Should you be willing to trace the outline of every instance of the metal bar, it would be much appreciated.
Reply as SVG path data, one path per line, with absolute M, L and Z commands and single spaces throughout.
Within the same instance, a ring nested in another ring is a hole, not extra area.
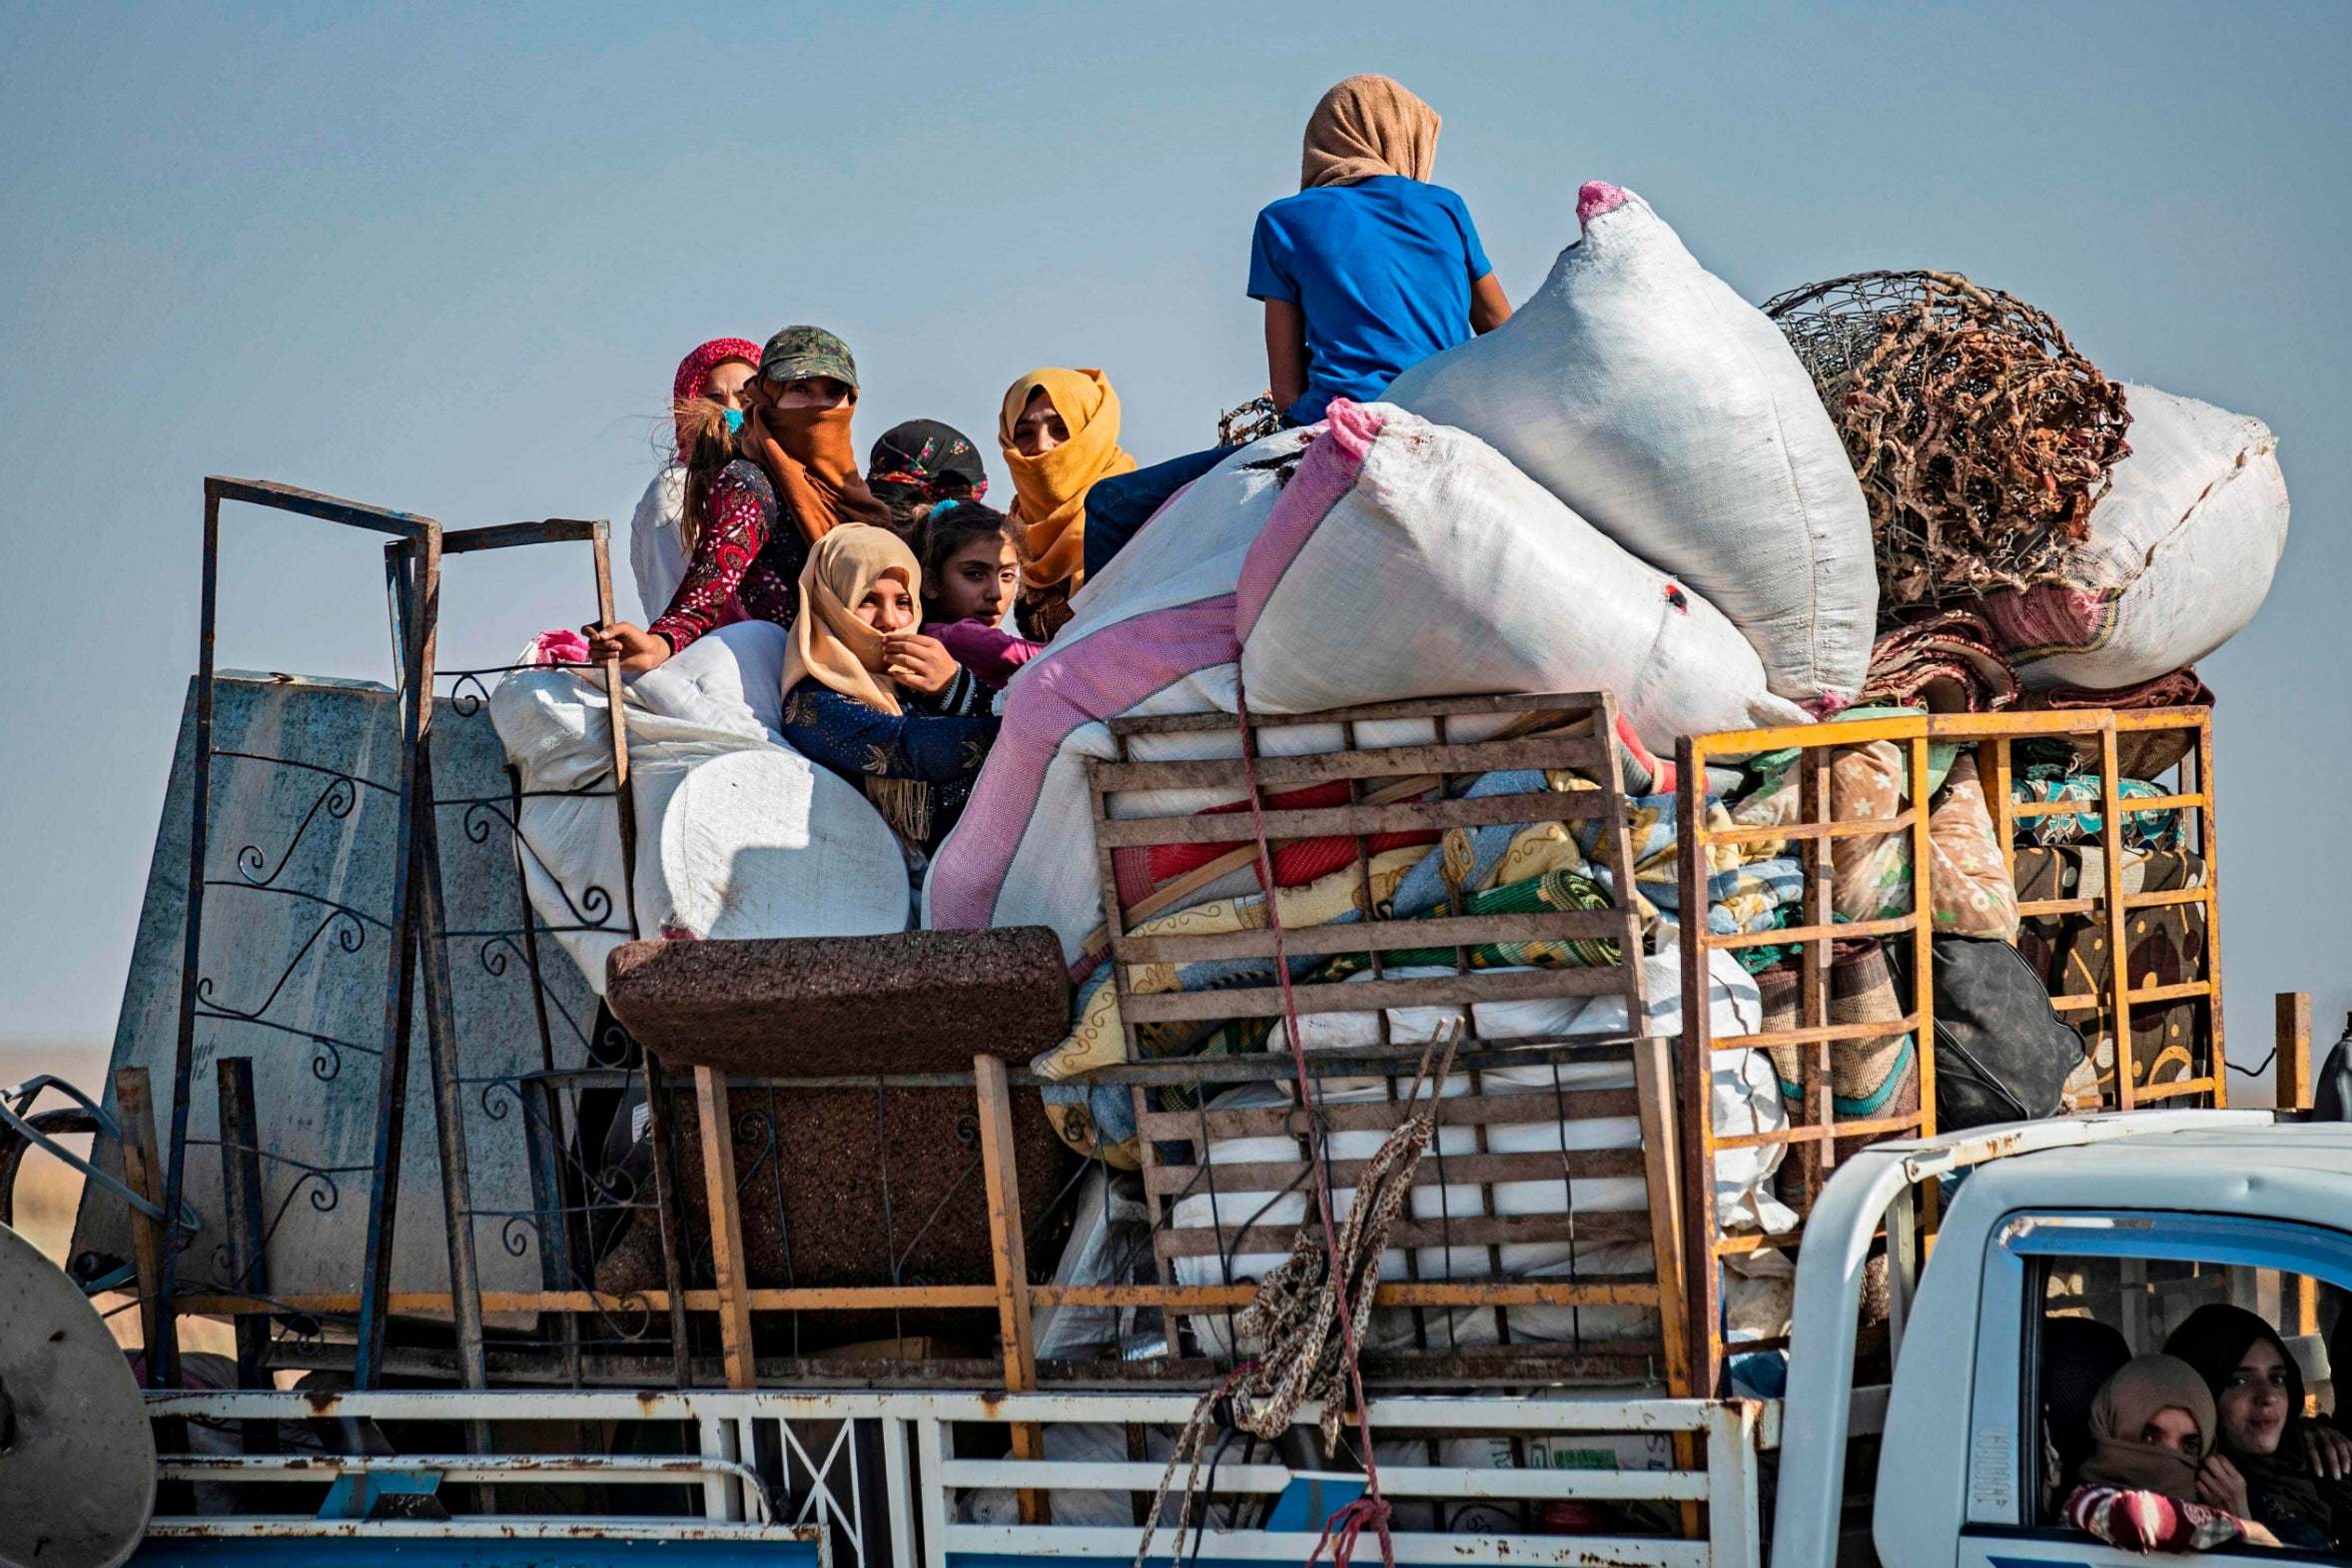
M 742 1233 L 726 1076 L 709 1067 L 696 1067 L 694 1074 L 710 1226 L 710 1239 L 726 1377 L 729 1387 L 748 1388 L 756 1385 L 747 1263 Z
M 268 1292 L 267 1262 L 263 1247 L 265 1224 L 257 1107 L 252 1058 L 223 1057 L 216 1060 L 218 1128 L 229 1271 L 236 1286 L 264 1297 Z M 243 1315 L 234 1324 L 239 1387 L 267 1386 L 266 1356 L 270 1333 L 268 1321 L 256 1315 Z M 243 1428 L 244 1447 L 248 1453 L 273 1453 L 278 1447 L 275 1423 L 250 1421 Z
M 591 539 L 596 528 L 605 525 L 599 520 L 550 518 L 540 520 L 445 530 L 442 536 L 443 554 L 454 554 L 544 543 L 585 541 Z
M 1588 710 L 1599 707 L 1602 693 L 1499 694 L 1396 700 L 1301 714 L 1251 713 L 1248 726 L 1252 730 L 1328 726 L 1388 719 L 1425 719 L 1433 716 L 1520 715 L 1555 709 Z M 1173 714 L 1117 717 L 1106 722 L 1114 737 L 1231 731 L 1236 725 L 1233 715 L 1221 714 Z
M 358 527 L 413 541 L 439 531 L 439 525 L 428 517 L 354 501 L 281 483 L 214 475 L 203 481 L 208 511 L 216 513 L 220 500 L 240 501 Z
M 430 677 L 431 622 L 437 615 L 438 524 L 423 535 L 424 552 L 387 550 L 388 588 L 396 606 L 394 656 L 400 667 L 400 742 L 396 764 L 398 812 L 391 878 L 391 932 L 386 990 L 385 1045 L 380 1061 L 373 1152 L 374 1170 L 363 1263 L 355 1381 L 362 1387 L 374 1386 L 382 1377 L 403 1141 L 407 1069 L 412 1030 L 416 903 L 415 779 L 432 700 Z
M 1557 997 L 1613 995 L 1621 991 L 1622 980 L 1609 970 L 1562 968 L 1546 970 L 1479 972 L 1467 976 L 1418 979 L 1355 981 L 1342 985 L 1301 986 L 1293 994 L 1295 1011 L 1301 1015 L 1460 1003 L 1486 1003 Z M 1134 1023 L 1282 1017 L 1282 998 L 1278 987 L 1265 986 L 1201 992 L 1175 992 L 1133 996 L 1122 1004 L 1132 1009 Z
M 2282 1111 L 2309 1110 L 2311 1105 L 2311 999 L 2309 993 L 2281 992 L 2274 996 L 2275 1105 Z
M 1913 1011 L 1920 1021 L 1913 1035 L 1918 1072 L 1921 1137 L 1933 1137 L 1936 1130 L 1935 995 L 1934 921 L 1932 882 L 1934 854 L 1929 811 L 1930 771 L 1929 741 L 1923 734 L 1909 743 L 1909 786 L 1914 808 L 1914 820 L 1911 831 L 1913 931 Z M 2121 862 L 2111 861 L 2119 882 Z
M 1533 736 L 1472 742 L 1399 745 L 1265 757 L 1258 764 L 1259 785 L 1266 790 L 1351 779 L 1384 778 L 1474 770 L 1560 768 L 1596 768 L 1605 759 L 1602 746 L 1587 735 L 1544 734 Z M 1131 762 L 1095 762 L 1090 770 L 1106 791 L 1246 787 L 1238 757 Z M 1228 823 L 1241 818 L 1239 813 L 1225 813 Z M 1164 815 L 1150 820 L 1184 820 Z
M 1803 841 L 1865 836 L 1881 837 L 1910 828 L 1921 815 L 1916 809 L 1907 808 L 1894 817 L 1796 822 L 1715 829 L 1711 834 L 1711 842 L 1719 844 L 1751 844 L 1792 840 Z
M 1394 1534 L 1395 1561 L 1400 1564 L 1508 1563 L 1583 1568 L 1600 1561 L 1622 1568 L 1709 1568 L 1713 1561 L 1708 1543 L 1653 1538 L 1538 1535 L 1441 1534 L 1399 1531 Z M 1058 1526 L 1050 1529 L 953 1523 L 945 1527 L 946 1540 L 938 1568 L 946 1568 L 947 1554 L 977 1554 L 994 1561 L 1065 1558 L 1127 1561 L 1137 1546 L 1138 1532 L 1131 1528 Z M 1308 1561 L 1319 1543 L 1316 1532 L 1202 1530 L 1194 1542 L 1208 1561 L 1243 1560 L 1297 1564 Z
M 1597 910 L 1435 917 L 1284 929 L 1284 951 L 1295 958 L 1555 940 L 1622 940 L 1626 917 L 1615 910 Z M 1270 958 L 1274 950 L 1271 931 L 1253 930 L 1222 934 L 1176 935 L 1161 937 L 1125 936 L 1114 940 L 1113 949 L 1123 964 L 1181 963 L 1212 960 Z
M 2103 900 L 2105 933 L 2110 961 L 2110 979 L 2104 1000 L 2113 1017 L 2117 1110 L 2132 1110 L 2135 1097 L 2130 986 L 2125 913 L 2121 903 L 2122 849 L 2117 750 L 2114 730 L 2110 722 L 2099 728 L 2101 844 L 2106 872 Z
M 204 491 L 201 567 L 199 656 L 194 690 L 189 861 L 173 1072 L 173 1100 L 169 1155 L 160 1196 L 165 1214 L 176 1218 L 184 1191 L 187 1131 L 195 1049 L 197 988 L 202 964 L 203 892 L 207 871 L 218 597 L 220 480 L 207 478 Z M 176 1319 L 171 1300 L 176 1287 L 176 1252 L 165 1251 L 155 1285 L 157 1330 L 146 1342 L 146 1361 L 150 1386 L 169 1387 L 177 1380 Z
M 2225 1040 L 2225 1016 L 2222 982 L 2217 824 L 2218 810 L 2210 711 L 2200 709 L 2195 734 L 2195 784 L 2208 803 L 2198 814 L 2198 840 L 2205 864 L 2204 881 L 2211 898 L 2208 908 L 2204 961 L 2213 992 L 2207 1009 L 2210 1038 L 2209 1074 L 2214 1083 L 2214 1105 L 2226 1109 L 2228 1097 Z

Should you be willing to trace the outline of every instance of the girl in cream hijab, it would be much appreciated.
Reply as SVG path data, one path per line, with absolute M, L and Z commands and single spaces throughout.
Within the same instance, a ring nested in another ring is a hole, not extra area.
M 2188 1363 L 2170 1355 L 2148 1354 L 2129 1361 L 2103 1384 L 2091 1410 L 2092 1455 L 2081 1466 L 2082 1483 L 2062 1506 L 2066 1520 L 2112 1546 L 2145 1553 L 2200 1551 L 2237 1542 L 2275 1548 L 2280 1542 L 2266 1527 L 2200 1499 L 2201 1490 L 2210 1496 L 2217 1419 L 2215 1403 L 2202 1377 Z
M 1030 637 L 1048 641 L 1070 617 L 1068 598 L 1082 583 L 1087 491 L 1099 480 L 1136 469 L 1136 460 L 1120 446 L 1120 401 L 1101 370 L 1042 368 L 1017 379 L 1007 391 L 1000 413 L 999 438 L 1017 493 L 1010 516 L 1023 527 L 1032 561 L 1025 573 L 1021 605 L 1021 624 Z
M 803 610 L 793 623 L 783 674 L 783 736 L 800 753 L 860 787 L 911 850 L 925 857 L 937 848 L 962 811 L 999 724 L 995 717 L 939 714 L 935 694 L 956 673 L 953 661 L 935 640 L 920 635 L 921 569 L 912 551 L 892 530 L 878 525 L 853 524 L 833 529 L 813 545 L 798 583 Z

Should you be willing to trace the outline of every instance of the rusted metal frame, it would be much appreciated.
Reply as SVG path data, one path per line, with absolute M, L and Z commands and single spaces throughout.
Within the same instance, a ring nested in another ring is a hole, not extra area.
M 1007 1392 L 1021 1393 L 1037 1389 L 1037 1361 L 1010 1093 L 1002 1059 L 980 1054 L 974 1058 L 984 1174 Z M 1033 1423 L 1016 1423 L 1010 1431 L 1015 1458 L 1032 1461 L 1045 1458 L 1042 1428 Z M 1050 1503 L 1046 1492 L 1025 1489 L 1018 1495 L 1018 1508 L 1024 1524 L 1051 1523 Z
M 1920 1101 L 1920 1136 L 1933 1137 L 1936 1131 L 1936 1065 L 1934 932 L 1932 880 L 1934 860 L 1929 807 L 1930 785 L 1930 741 L 1924 732 L 1908 744 L 1909 786 L 1915 812 L 1911 830 L 1913 950 L 1911 969 L 1915 994 L 1912 1011 L 1919 1021 L 1913 1037 Z
M 1683 1046 L 1678 1062 L 1686 1293 L 1693 1372 L 1691 1394 L 1714 1398 L 1723 1376 L 1723 1338 L 1720 1314 L 1721 1272 L 1714 1243 L 1719 1227 L 1714 1178 L 1715 1143 L 1711 1099 L 1712 1078 L 1710 963 L 1705 924 L 1709 906 L 1705 843 L 1706 760 L 1713 737 L 1683 736 L 1677 741 L 1677 838 L 1679 857 Z
M 1507 768 L 1598 767 L 1600 749 L 1587 737 L 1550 734 L 1469 742 L 1408 743 L 1359 749 L 1354 739 L 1354 721 L 1339 722 L 1347 737 L 1344 750 L 1265 756 L 1259 766 L 1259 787 L 1268 791 L 1310 784 L 1460 773 L 1464 755 L 1475 751 L 1481 759 L 1479 771 Z M 1205 758 L 1096 764 L 1105 788 L 1112 791 L 1235 787 L 1240 779 L 1236 759 Z
M 413 662 L 418 671 L 418 716 L 410 741 L 411 940 L 423 997 L 437 1149 L 458 1364 L 465 1387 L 487 1386 L 480 1295 L 452 985 L 442 933 L 445 929 L 437 834 L 437 802 L 431 763 L 432 674 L 437 640 L 438 576 L 437 536 L 415 543 L 403 541 L 386 546 L 388 576 L 408 586 L 413 612 L 400 620 L 403 663 Z
M 1573 1222 L 1567 1215 L 1537 1214 L 1459 1216 L 1443 1223 L 1399 1218 L 1389 1234 L 1391 1247 L 1414 1246 L 1441 1247 L 1449 1242 L 1474 1246 L 1566 1241 L 1580 1227 L 1586 1240 L 1646 1241 L 1650 1232 L 1647 1212 L 1624 1211 L 1578 1216 Z M 1183 1227 L 1166 1232 L 1171 1256 L 1217 1256 L 1216 1237 L 1205 1227 Z M 1262 1221 L 1249 1229 L 1249 1249 L 1275 1251 L 1286 1247 L 1298 1228 L 1295 1224 L 1269 1224 Z M 1637 1276 L 1645 1290 L 1653 1287 L 1648 1275 Z
M 1498 1125 L 1537 1123 L 1552 1121 L 1555 1111 L 1543 1105 L 1513 1106 L 1509 1102 L 1533 1097 L 1505 1096 L 1481 1106 L 1464 1096 L 1443 1100 L 1434 1108 L 1436 1127 L 1484 1123 Z M 1219 1138 L 1258 1138 L 1286 1136 L 1292 1130 L 1293 1110 L 1280 1107 L 1224 1109 L 1216 1113 Z M 1577 1090 L 1546 1098 L 1564 1104 L 1564 1115 L 1579 1119 L 1629 1117 L 1639 1115 L 1637 1092 L 1629 1090 Z M 1392 1131 L 1395 1125 L 1387 1105 L 1359 1104 L 1325 1107 L 1324 1124 L 1335 1131 Z M 1188 1138 L 1194 1113 L 1147 1112 L 1139 1124 L 1140 1137 L 1153 1141 Z M 1204 1084 L 1228 1082 L 1220 1075 Z
M 1711 831 L 1710 842 L 1716 844 L 1744 844 L 1790 840 L 1809 841 L 1868 836 L 1884 837 L 1894 832 L 1909 830 L 1920 813 L 1917 809 L 1908 807 L 1892 817 L 1839 820 L 1808 820 L 1794 823 L 1739 826 Z M 1804 754 L 1809 756 L 1814 748 L 1808 748 Z
M 1563 911 L 1471 916 L 1443 916 L 1393 921 L 1369 919 L 1348 925 L 1306 927 L 1284 933 L 1284 948 L 1292 958 L 1364 953 L 1374 957 L 1390 951 L 1453 947 L 1459 952 L 1468 947 L 1558 939 L 1622 939 L 1626 916 L 1616 911 Z M 1123 938 L 1122 963 L 1181 963 L 1220 959 L 1272 959 L 1273 939 L 1269 931 L 1255 930 L 1236 933 Z
M 1882 1038 L 1888 1034 L 1914 1032 L 1920 1027 L 1920 1015 L 1915 1011 L 1898 1020 L 1826 1025 L 1721 1038 L 1711 1044 L 1717 1053 L 1796 1046 L 1811 1047 L 1831 1042 Z
M 2312 1007 L 2309 993 L 2283 992 L 2274 995 L 2274 1053 L 2275 1071 L 2274 1104 L 2283 1113 L 2308 1112 L 2312 1106 Z M 2292 1327 L 2281 1326 L 2289 1334 L 2311 1334 L 2318 1331 L 2318 1281 L 2307 1274 L 2295 1275 L 2288 1310 Z
M 560 1087 L 551 1079 L 519 1083 L 516 1096 L 523 1108 L 525 1147 L 534 1209 L 542 1218 L 539 1230 L 542 1289 L 553 1293 L 587 1281 L 574 1258 L 585 1253 L 585 1236 L 579 1233 L 565 1190 Z M 569 1384 L 578 1387 L 582 1365 L 578 1317 L 568 1312 L 557 1313 L 557 1350 Z M 625 1102 L 616 1114 L 627 1115 Z
M 450 555 L 545 543 L 593 541 L 609 525 L 601 519 L 577 519 L 549 518 L 504 524 L 478 526 L 444 531 L 442 548 L 445 555 Z

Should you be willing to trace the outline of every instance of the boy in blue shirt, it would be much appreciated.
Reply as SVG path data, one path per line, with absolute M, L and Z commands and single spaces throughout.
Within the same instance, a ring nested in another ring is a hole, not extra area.
M 1402 85 L 1383 75 L 1357 75 L 1342 81 L 1320 99 L 1305 130 L 1300 193 L 1269 204 L 1257 217 L 1246 293 L 1264 303 L 1269 385 L 1274 403 L 1298 424 L 1319 420 L 1333 395 L 1374 401 L 1400 373 L 1421 360 L 1500 325 L 1511 313 L 1459 195 L 1429 181 L 1441 121 L 1436 112 Z

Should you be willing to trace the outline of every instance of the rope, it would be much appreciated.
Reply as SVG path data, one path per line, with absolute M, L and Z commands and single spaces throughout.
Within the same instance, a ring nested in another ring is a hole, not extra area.
M 1459 1021 L 1425 1050 L 1401 1121 L 1359 1173 L 1345 1226 L 1334 1221 L 1325 1128 L 1307 1067 L 1296 1011 L 1245 698 L 1236 671 L 1236 710 L 1241 732 L 1241 760 L 1299 1106 L 1315 1112 L 1315 1225 L 1300 1223 L 1285 1261 L 1260 1279 L 1251 1300 L 1230 1323 L 1236 1339 L 1254 1337 L 1261 1348 L 1202 1396 L 1182 1428 L 1152 1504 L 1135 1567 L 1143 1568 L 1177 1466 L 1187 1467 L 1174 1548 L 1180 1559 L 1191 1522 L 1202 1453 L 1210 1426 L 1235 1427 L 1271 1441 L 1286 1433 L 1302 1403 L 1319 1402 L 1325 1453 L 1335 1451 L 1349 1401 L 1354 1406 L 1367 1492 L 1330 1516 L 1307 1563 L 1314 1563 L 1329 1544 L 1335 1568 L 1347 1568 L 1366 1527 L 1377 1533 L 1384 1568 L 1394 1568 L 1390 1504 L 1383 1498 L 1359 1359 L 1387 1236 L 1411 1189 L 1413 1176 L 1434 1133 L 1436 1105 L 1462 1033 Z

